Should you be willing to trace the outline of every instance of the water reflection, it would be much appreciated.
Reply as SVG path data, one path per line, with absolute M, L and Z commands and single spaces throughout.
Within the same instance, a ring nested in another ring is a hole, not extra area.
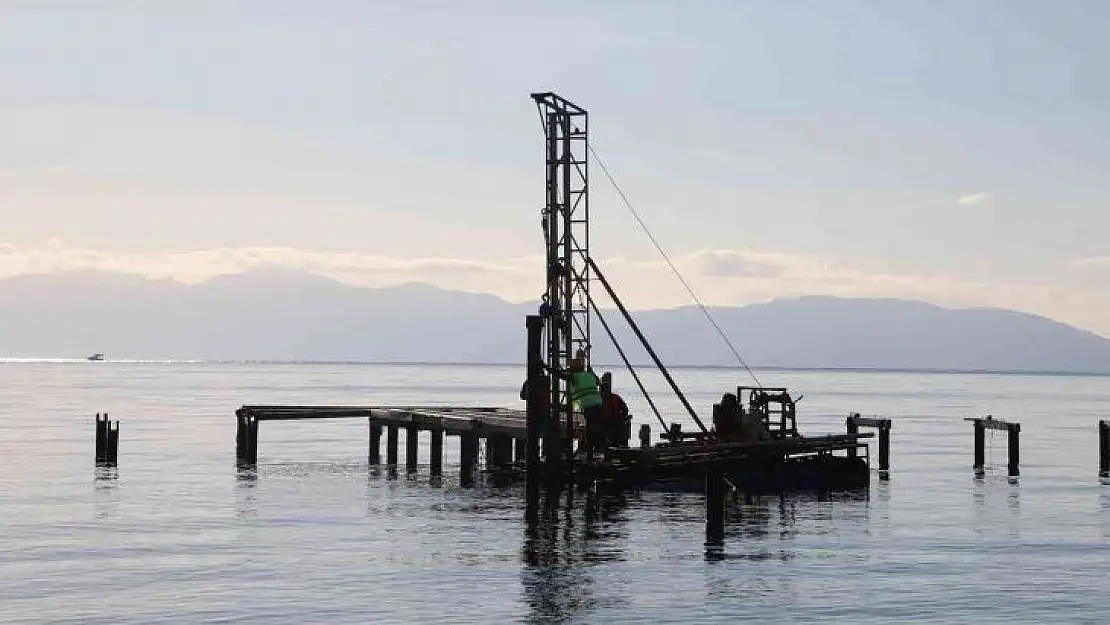
M 522 553 L 525 566 L 522 570 L 522 583 L 529 612 L 527 621 L 538 623 L 559 623 L 578 619 L 582 614 L 600 607 L 620 607 L 625 600 L 621 593 L 606 592 L 604 584 L 599 588 L 593 575 L 594 566 L 601 563 L 617 561 L 623 558 L 619 545 L 627 538 L 627 519 L 628 495 L 622 492 L 593 487 L 583 493 L 575 494 L 569 489 L 542 492 L 536 509 L 527 515 Z

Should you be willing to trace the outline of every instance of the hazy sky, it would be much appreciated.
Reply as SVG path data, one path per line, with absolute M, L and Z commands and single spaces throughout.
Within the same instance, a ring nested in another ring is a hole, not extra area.
M 0 275 L 88 266 L 191 279 L 273 261 L 371 285 L 418 279 L 525 300 L 541 292 L 538 218 L 543 199 L 543 138 L 530 91 L 554 90 L 590 109 L 593 145 L 705 301 L 724 305 L 800 293 L 913 297 L 953 306 L 998 305 L 1042 313 L 1110 335 L 1110 176 L 1109 4 L 1098 1 L 814 1 L 418 2 L 231 0 L 87 1 L 5 0 L 0 12 Z M 594 252 L 636 306 L 684 304 L 689 300 L 595 166 L 593 182 Z

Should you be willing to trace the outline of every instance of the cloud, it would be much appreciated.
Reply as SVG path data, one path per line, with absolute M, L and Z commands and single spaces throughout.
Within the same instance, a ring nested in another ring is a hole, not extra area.
M 701 253 L 702 261 L 700 276 L 712 277 L 776 278 L 782 275 L 786 268 L 781 258 L 771 255 L 748 252 L 722 251 L 711 250 Z
M 1076 259 L 1071 262 L 1072 265 L 1085 268 L 1104 269 L 1110 269 L 1110 256 L 1099 256 L 1097 257 L 1089 257 Z
M 982 204 L 988 201 L 991 196 L 987 193 L 975 193 L 959 197 L 956 201 L 957 204 L 962 205 L 969 206 Z

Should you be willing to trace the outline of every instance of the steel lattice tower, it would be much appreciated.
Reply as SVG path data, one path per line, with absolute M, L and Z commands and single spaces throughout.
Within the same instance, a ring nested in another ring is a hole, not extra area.
M 586 261 L 589 257 L 588 144 L 588 119 L 586 110 L 554 93 L 532 93 L 540 114 L 546 138 L 546 201 L 542 215 L 546 249 L 546 292 L 544 297 L 547 341 L 546 361 L 549 366 L 565 369 L 579 349 L 584 352 L 586 363 L 590 362 L 590 320 L 589 297 L 590 270 Z M 552 375 L 551 394 L 552 417 L 566 424 L 565 448 L 569 454 L 573 420 L 564 382 Z

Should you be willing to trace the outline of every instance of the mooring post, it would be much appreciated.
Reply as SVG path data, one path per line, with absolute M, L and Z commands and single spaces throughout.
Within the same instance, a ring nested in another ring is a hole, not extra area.
M 386 446 L 387 458 L 386 465 L 393 467 L 397 465 L 398 455 L 398 426 L 392 424 L 387 426 L 387 439 Z
M 1019 449 L 1020 424 L 1016 423 L 1010 423 L 1007 425 L 1008 439 L 1008 475 L 1015 477 L 1019 475 L 1019 462 L 1020 458 Z
M 1100 420 L 1098 425 L 1099 431 L 1099 477 L 1104 478 L 1110 477 L 1110 422 L 1104 420 Z
M 477 461 L 478 451 L 478 436 L 472 431 L 470 432 L 462 432 L 460 435 L 460 452 L 461 474 L 464 480 L 469 480 L 473 475 Z
M 372 418 L 368 419 L 369 425 L 369 436 L 368 459 L 368 464 L 376 466 L 381 464 L 381 458 L 380 454 L 382 426 Z
M 726 515 L 728 488 L 724 476 L 719 468 L 710 466 L 705 473 L 706 539 L 707 544 L 720 544 L 723 540 Z
M 442 475 L 443 439 L 444 437 L 444 431 L 439 428 L 431 429 L 430 456 L 431 474 L 434 476 Z
M 973 468 L 977 471 L 983 471 L 985 463 L 985 425 L 983 421 L 978 419 L 974 421 L 974 463 Z
M 416 425 L 409 425 L 406 429 L 406 468 L 408 472 L 415 472 L 418 465 L 418 453 L 419 431 Z

